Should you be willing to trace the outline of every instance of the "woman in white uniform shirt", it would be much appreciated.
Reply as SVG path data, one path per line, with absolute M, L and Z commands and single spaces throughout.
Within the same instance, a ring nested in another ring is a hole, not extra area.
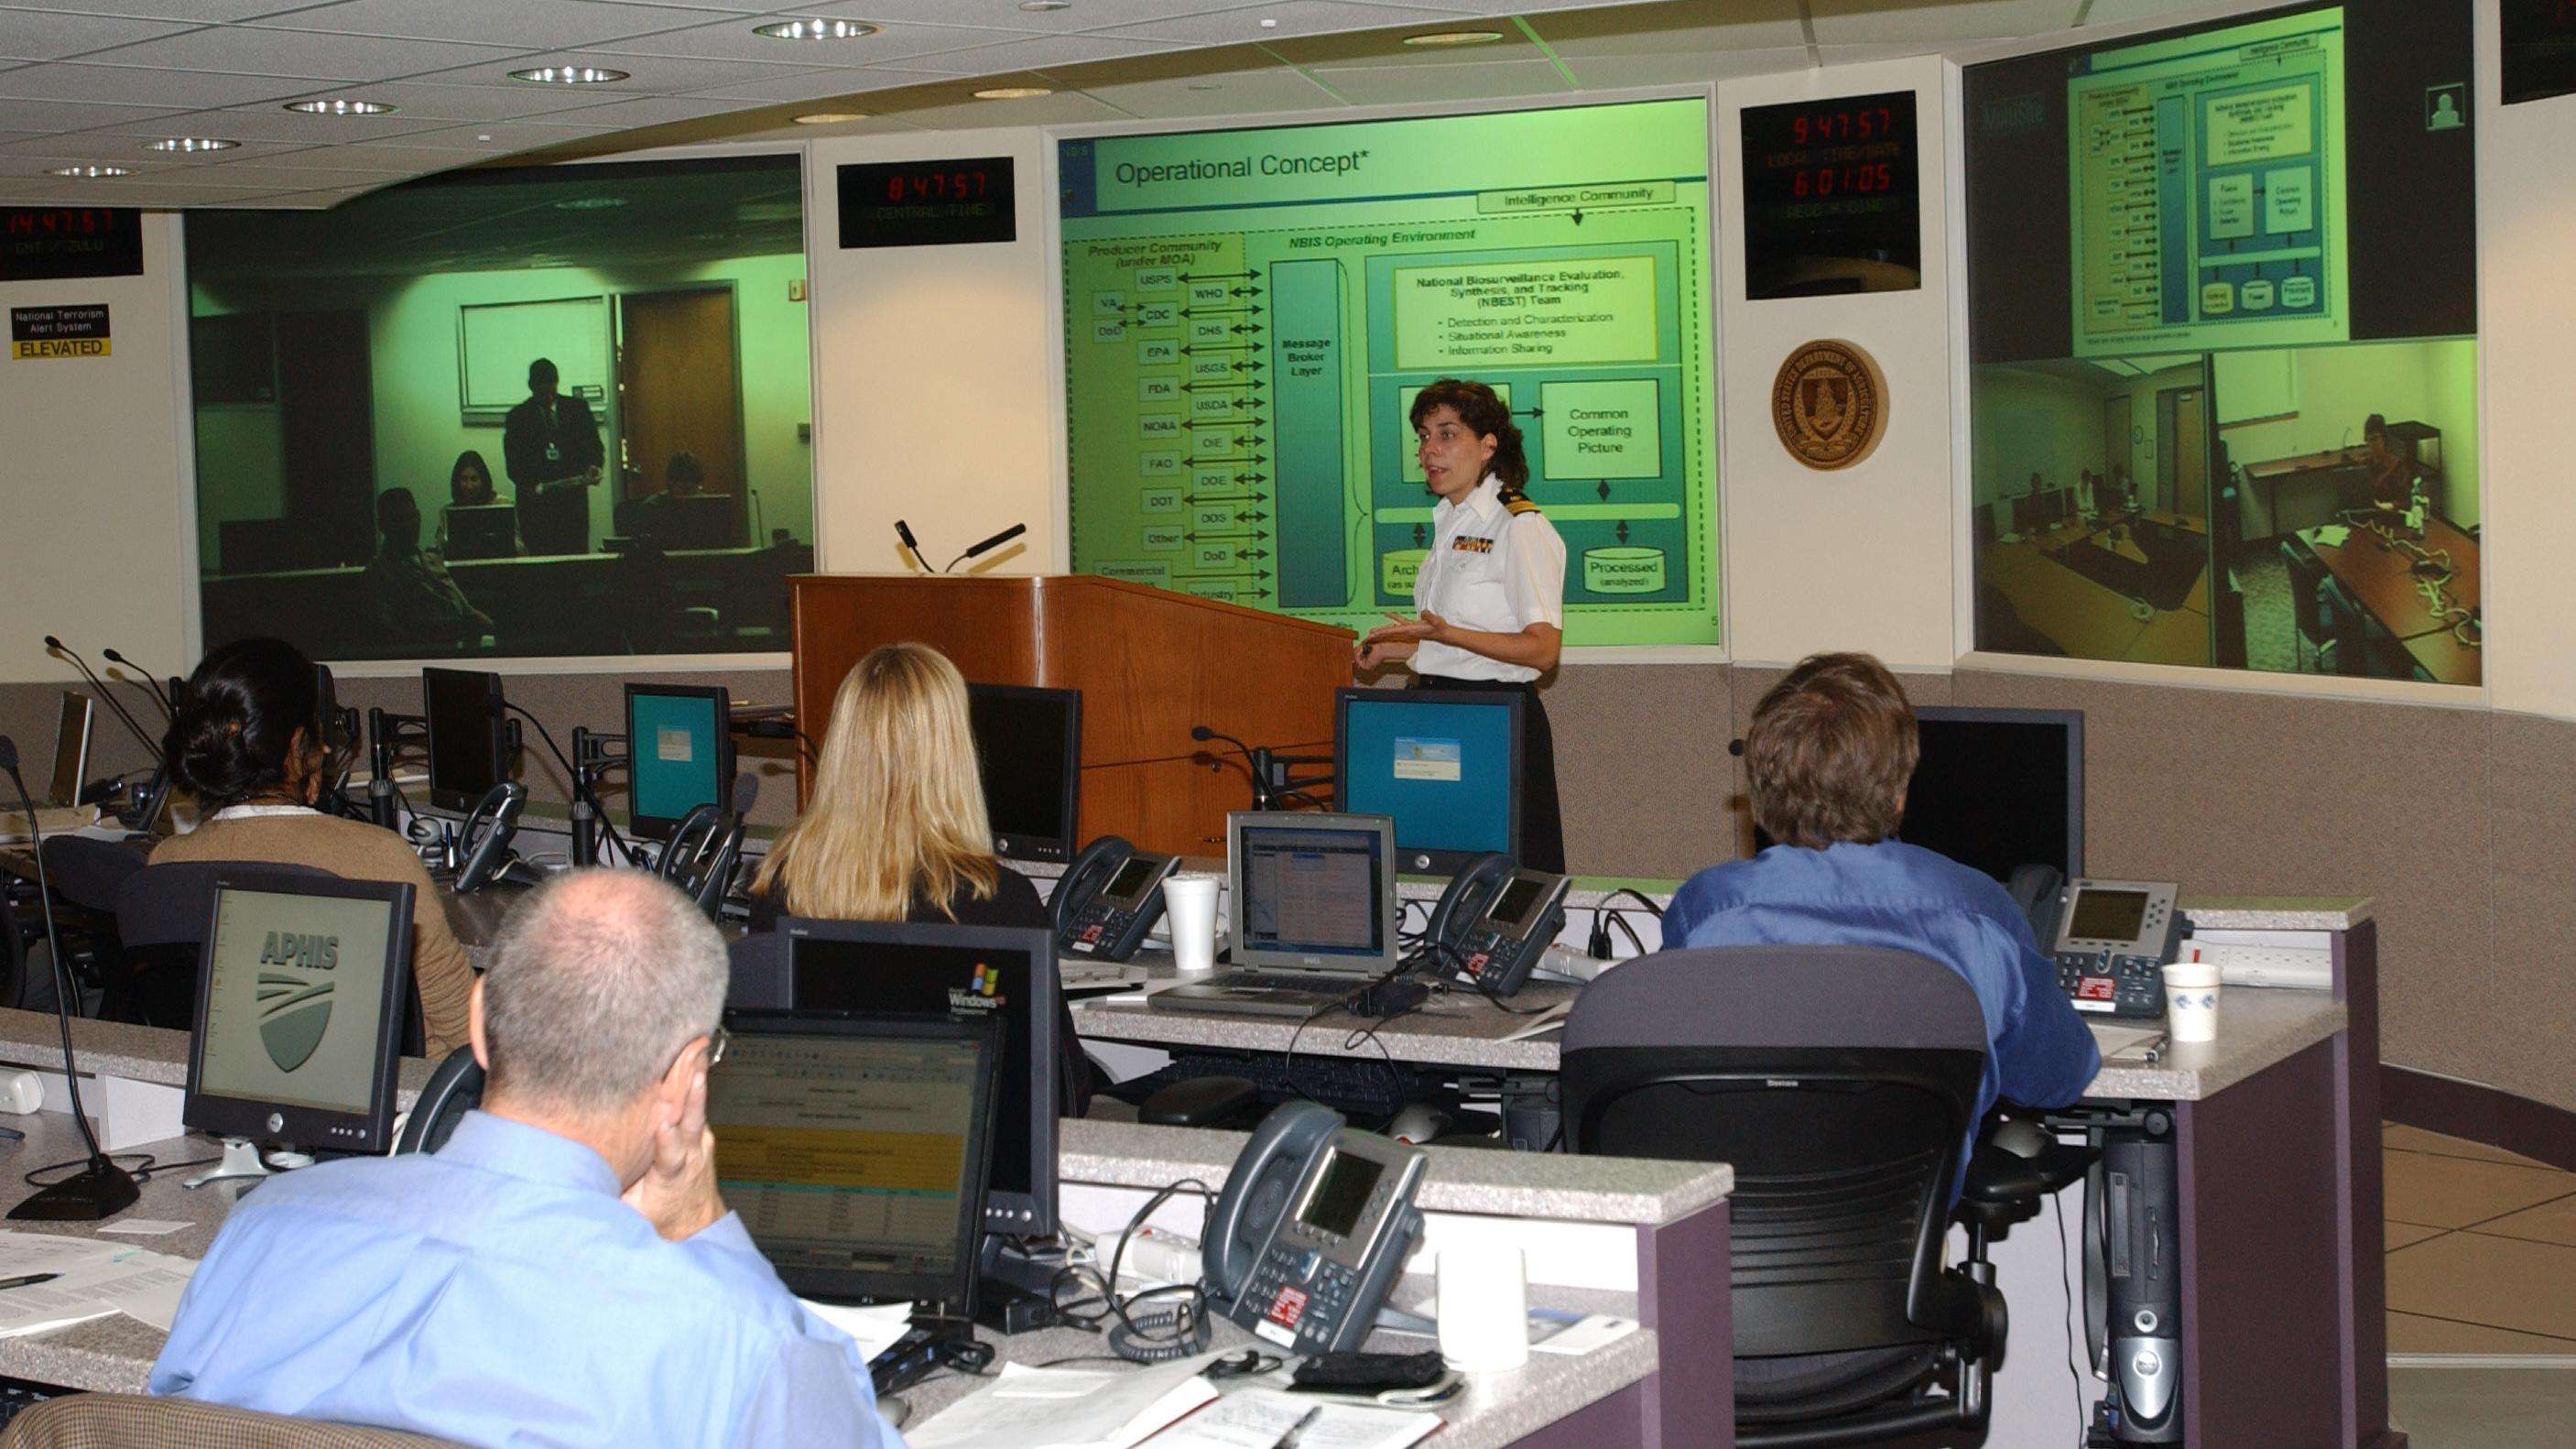
M 1416 621 L 1396 616 L 1363 639 L 1357 663 L 1364 672 L 1398 660 L 1409 661 L 1419 688 L 1517 691 L 1525 696 L 1520 840 L 1513 855 L 1525 867 L 1562 872 L 1564 853 L 1551 733 L 1536 681 L 1557 663 L 1561 645 L 1566 548 L 1553 527 L 1523 492 L 1529 472 L 1520 434 L 1505 403 L 1485 384 L 1443 378 L 1420 391 L 1410 411 L 1427 486 L 1441 501 L 1434 510 L 1435 536 L 1415 581 Z

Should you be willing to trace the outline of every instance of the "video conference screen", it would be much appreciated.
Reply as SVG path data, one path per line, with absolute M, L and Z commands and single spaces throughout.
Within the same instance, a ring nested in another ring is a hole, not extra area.
M 2478 684 L 2482 675 L 2471 6 L 2464 0 L 2302 6 L 1972 65 L 1963 72 L 1978 648 L 2116 661 Z
M 205 211 L 190 216 L 187 243 L 203 623 L 208 646 L 255 634 L 283 634 L 319 659 L 430 658 L 786 650 L 784 577 L 812 569 L 811 379 L 800 158 L 786 156 L 473 170 L 390 187 L 324 211 Z

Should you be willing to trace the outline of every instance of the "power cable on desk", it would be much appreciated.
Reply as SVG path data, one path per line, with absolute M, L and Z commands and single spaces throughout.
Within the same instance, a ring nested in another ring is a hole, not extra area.
M 542 720 L 524 707 L 504 700 L 504 708 L 521 716 L 534 725 L 543 741 L 567 775 L 576 802 L 586 796 L 605 839 L 616 847 L 618 857 L 632 864 L 638 856 L 616 830 L 607 812 L 590 786 L 586 784 L 580 771 L 558 745 Z
M 1116 1287 L 1127 1246 L 1161 1206 L 1186 1191 L 1211 1200 L 1215 1195 L 1200 1178 L 1185 1178 L 1158 1189 L 1131 1217 L 1106 1268 L 1068 1263 L 1049 1280 L 1049 1303 L 1061 1321 L 1093 1331 L 1105 1331 L 1111 1349 L 1119 1360 L 1134 1363 L 1168 1362 L 1205 1349 L 1207 1338 L 1208 1301 L 1204 1283 L 1164 1285 L 1121 1296 Z M 1088 1274 L 1103 1311 L 1086 1314 L 1083 1300 L 1065 1303 L 1060 1292 L 1066 1278 L 1080 1285 Z M 1132 1311 L 1142 1305 L 1169 1301 L 1173 1306 L 1140 1316 Z

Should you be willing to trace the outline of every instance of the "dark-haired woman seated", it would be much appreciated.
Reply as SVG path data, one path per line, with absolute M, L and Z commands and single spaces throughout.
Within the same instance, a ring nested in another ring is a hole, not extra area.
M 451 931 L 430 876 L 408 844 L 388 830 L 316 811 L 327 758 L 314 665 L 301 651 L 279 639 L 254 637 L 209 652 L 176 697 L 177 713 L 164 745 L 176 783 L 196 796 L 203 822 L 192 832 L 164 840 L 150 857 L 155 864 L 192 861 L 269 862 L 313 867 L 343 877 L 414 885 L 414 973 L 429 1056 L 439 1057 L 467 1041 L 467 1001 L 473 975 L 466 953 Z

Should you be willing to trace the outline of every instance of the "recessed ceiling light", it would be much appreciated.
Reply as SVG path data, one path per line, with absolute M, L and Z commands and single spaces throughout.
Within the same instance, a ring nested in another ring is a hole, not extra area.
M 1412 47 L 1455 47 L 1481 45 L 1502 41 L 1505 37 L 1501 31 L 1461 30 L 1423 33 L 1406 37 L 1400 43 Z
M 394 113 L 398 108 L 392 104 L 350 99 L 320 99 L 287 103 L 284 108 L 298 113 L 337 116 L 376 116 Z
M 765 37 L 785 41 L 852 40 L 880 33 L 880 26 L 860 21 L 841 19 L 799 19 L 755 26 L 755 33 Z
M 509 79 L 534 84 L 580 85 L 605 84 L 628 79 L 630 72 L 593 66 L 551 65 L 510 71 Z
M 977 99 L 997 100 L 1021 99 L 1043 97 L 1053 93 L 1051 88 L 1030 86 L 1004 86 L 976 90 L 973 94 Z
M 133 171 L 127 168 L 110 165 L 84 164 L 49 168 L 47 174 L 60 177 L 87 179 L 100 179 L 122 177 L 133 175 Z
M 1044 13 L 1060 11 L 1070 8 L 1072 0 L 1020 0 L 1019 9 L 1029 13 Z
M 186 154 L 217 151 L 236 148 L 240 143 L 234 140 L 197 137 L 169 137 L 146 142 L 144 149 L 157 152 Z
M 843 112 L 820 112 L 793 117 L 794 124 L 804 125 L 827 125 L 866 119 L 867 113 Z

